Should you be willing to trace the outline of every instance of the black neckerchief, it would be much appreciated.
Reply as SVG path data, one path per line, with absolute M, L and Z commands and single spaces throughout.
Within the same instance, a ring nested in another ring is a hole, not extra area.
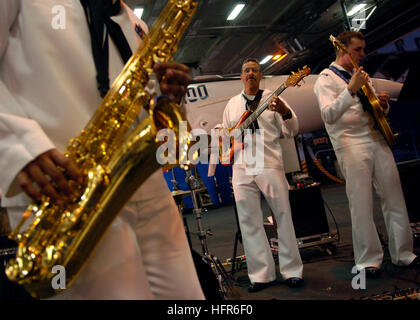
M 111 20 L 111 17 L 119 14 L 121 10 L 121 2 L 118 0 L 112 3 L 112 0 L 80 0 L 85 12 L 86 17 L 91 37 L 91 43 L 94 60 L 97 73 L 97 81 L 98 87 L 101 97 L 104 97 L 110 88 L 109 71 L 109 57 L 108 34 L 109 34 L 117 48 L 125 64 L 133 54 L 127 40 L 124 35 L 121 28 L 118 24 Z
M 253 100 L 249 100 L 243 93 L 243 97 L 245 98 L 246 102 L 246 109 L 252 111 L 250 112 L 254 112 L 258 106 L 260 101 L 262 97 L 263 90 L 260 89 L 256 95 Z M 256 119 L 250 126 L 251 131 L 252 129 L 252 133 L 256 132 L 254 131 L 258 129 L 259 129 L 258 123 L 258 119 Z

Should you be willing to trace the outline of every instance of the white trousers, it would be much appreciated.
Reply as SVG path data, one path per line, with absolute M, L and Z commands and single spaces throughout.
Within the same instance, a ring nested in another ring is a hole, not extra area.
M 369 266 L 380 267 L 383 259 L 383 252 L 373 217 L 373 195 L 372 184 L 380 198 L 382 211 L 389 240 L 388 245 L 391 258 L 393 263 L 401 266 L 410 264 L 415 257 L 413 253 L 413 240 L 404 197 L 398 171 L 391 151 L 384 140 L 356 145 L 339 150 L 336 154 L 338 162 L 346 181 L 346 191 L 349 202 L 352 226 L 353 247 L 356 266 L 359 270 Z
M 204 299 L 189 247 L 182 220 L 161 172 L 159 172 L 161 178 L 154 175 L 152 183 L 161 183 L 154 198 L 128 203 L 111 225 L 81 273 L 72 286 L 52 298 L 55 299 L 146 299 L 185 300 Z M 25 208 L 8 208 L 12 228 L 16 225 Z M 150 183 L 150 177 L 145 184 Z
M 265 168 L 261 174 L 255 175 L 247 175 L 245 169 L 238 168 L 234 168 L 232 181 L 237 208 L 239 221 L 247 264 L 249 278 L 251 282 L 268 282 L 276 279 L 276 273 L 274 260 L 266 234 L 263 223 L 263 213 L 261 207 L 261 200 L 260 191 L 262 192 L 268 203 L 274 215 L 277 225 L 279 253 L 278 254 L 280 272 L 284 280 L 291 277 L 302 277 L 303 270 L 303 266 L 297 244 L 291 213 L 289 198 L 288 183 L 283 170 L 279 169 L 269 169 Z

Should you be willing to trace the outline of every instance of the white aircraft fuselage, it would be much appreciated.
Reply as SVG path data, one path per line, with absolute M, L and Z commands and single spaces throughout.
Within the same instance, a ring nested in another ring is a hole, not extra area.
M 236 80 L 207 80 L 199 83 L 189 84 L 188 91 L 185 99 L 186 105 L 186 115 L 192 129 L 202 129 L 209 133 L 217 124 L 222 123 L 222 118 L 224 109 L 230 98 L 240 93 L 243 89 L 243 83 L 239 78 Z M 304 83 L 301 80 L 300 87 L 288 87 L 281 95 L 289 104 L 297 115 L 299 122 L 299 133 L 310 132 L 321 128 L 324 126 L 316 98 L 313 89 L 314 84 L 318 76 L 317 74 L 311 74 L 303 79 Z M 402 83 L 381 79 L 372 78 L 372 81 L 376 91 L 388 91 L 392 99 L 396 99 L 401 91 Z M 273 91 L 286 81 L 289 75 L 281 75 L 277 76 L 264 77 L 260 83 L 260 89 L 269 89 Z

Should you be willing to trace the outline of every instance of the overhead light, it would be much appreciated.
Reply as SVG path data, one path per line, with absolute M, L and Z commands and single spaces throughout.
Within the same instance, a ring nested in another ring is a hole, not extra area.
M 239 14 L 243 8 L 244 8 L 245 4 L 237 4 L 230 14 L 229 15 L 227 19 L 228 20 L 234 20 Z
M 144 10 L 143 8 L 142 8 L 136 8 L 134 9 L 134 13 L 140 20 L 142 15 L 143 14 Z
M 363 4 L 358 4 L 353 7 L 347 14 L 348 16 L 352 16 L 358 12 L 366 6 L 368 4 L 361 3 Z
M 274 60 L 278 62 L 284 59 L 288 54 L 286 53 L 282 54 L 279 54 L 274 56 L 273 59 Z
M 261 62 L 260 60 L 260 63 L 261 65 L 266 63 L 274 56 L 271 55 L 266 56 Z

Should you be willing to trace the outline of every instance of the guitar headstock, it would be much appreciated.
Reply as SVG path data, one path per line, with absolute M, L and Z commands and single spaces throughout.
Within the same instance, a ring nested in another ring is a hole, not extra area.
M 285 83 L 286 86 L 288 87 L 292 86 L 296 86 L 301 80 L 309 74 L 311 70 L 309 67 L 305 66 L 301 69 L 297 69 L 299 70 L 296 72 L 292 72 L 290 76 L 287 79 Z
M 336 49 L 339 50 L 343 51 L 343 52 L 348 54 L 349 53 L 347 49 L 342 42 L 332 35 L 331 36 L 330 34 L 329 39 L 333 44 Z

